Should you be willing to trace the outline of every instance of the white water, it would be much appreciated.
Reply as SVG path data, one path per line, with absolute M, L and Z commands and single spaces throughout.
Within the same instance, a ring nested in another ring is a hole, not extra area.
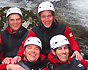
M 74 25 L 78 25 L 87 26 L 88 28 L 88 0 L 0 0 L 0 7 L 16 7 L 14 6 L 24 8 L 27 10 L 33 10 L 37 12 L 37 8 L 38 4 L 42 1 L 50 1 L 54 2 L 55 6 L 57 7 L 55 7 L 57 10 L 57 16 L 60 20 L 61 19 L 69 23 L 70 24 Z M 56 1 L 58 3 L 55 4 Z M 61 18 L 58 17 L 59 16 L 61 16 Z
M 86 26 L 88 27 L 88 0 L 73 0 L 71 1 L 69 0 L 69 3 L 71 3 L 71 7 L 75 10 L 74 12 L 76 15 L 74 17 L 80 20 L 80 23 L 78 23 L 79 25 Z

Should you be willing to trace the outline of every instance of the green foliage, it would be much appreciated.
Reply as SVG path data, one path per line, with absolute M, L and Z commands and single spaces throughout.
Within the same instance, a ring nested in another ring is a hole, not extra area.
M 37 25 L 38 25 L 38 21 L 37 14 L 32 11 L 26 10 L 23 8 L 21 8 L 21 9 L 23 16 L 23 22 L 30 20 L 30 23 L 28 27 L 29 29 Z M 0 32 L 1 30 L 4 26 L 4 23 L 5 25 L 7 20 L 6 17 L 6 11 L 11 7 L 3 7 L 5 8 L 0 8 Z

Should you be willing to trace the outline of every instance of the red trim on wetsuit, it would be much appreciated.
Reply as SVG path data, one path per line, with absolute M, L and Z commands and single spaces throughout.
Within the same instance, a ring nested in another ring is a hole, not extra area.
M 76 50 L 80 52 L 80 50 L 77 43 L 74 38 L 69 28 L 68 27 L 67 25 L 64 33 L 65 37 L 66 36 L 70 43 L 70 49 L 76 51 Z
M 71 57 L 68 58 L 68 60 L 68 61 L 65 62 L 62 62 L 60 61 L 56 58 L 55 58 L 53 53 L 51 51 L 48 55 L 48 57 L 49 61 L 55 64 L 56 65 L 58 65 L 58 63 L 64 64 L 68 64 L 68 62 L 69 61 L 69 63 L 71 61 Z
M 84 66 L 84 67 L 88 68 L 88 60 L 82 59 L 81 61 Z
M 5 69 L 6 65 L 7 64 L 0 64 L 0 70 L 3 69 Z

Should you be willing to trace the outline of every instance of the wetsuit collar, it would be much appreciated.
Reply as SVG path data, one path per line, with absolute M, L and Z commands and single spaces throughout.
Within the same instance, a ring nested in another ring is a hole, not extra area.
M 70 64 L 71 58 L 70 56 L 66 62 L 62 62 L 56 57 L 54 55 L 51 51 L 48 56 L 49 61 L 55 64 Z
M 56 23 L 53 22 L 51 26 L 52 27 L 47 28 L 41 23 L 42 28 L 46 31 L 49 32 L 54 31 L 52 30 L 56 27 Z

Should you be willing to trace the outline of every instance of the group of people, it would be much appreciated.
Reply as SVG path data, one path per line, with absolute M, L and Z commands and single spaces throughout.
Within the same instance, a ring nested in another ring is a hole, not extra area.
M 83 58 L 80 53 L 80 50 L 77 43 L 74 38 L 69 28 L 66 24 L 60 23 L 59 22 L 55 16 L 55 9 L 52 3 L 48 1 L 46 1 L 41 3 L 40 3 L 38 7 L 39 21 L 40 24 L 29 31 L 24 27 L 22 26 L 22 22 L 23 16 L 21 10 L 18 8 L 17 7 L 11 8 L 7 11 L 6 16 L 8 22 L 8 26 L 5 31 L 1 32 L 0 48 L 0 52 L 1 56 L 0 58 L 2 63 L 0 65 L 0 69 L 15 70 L 86 70 L 88 66 L 88 61 L 84 59 Z

